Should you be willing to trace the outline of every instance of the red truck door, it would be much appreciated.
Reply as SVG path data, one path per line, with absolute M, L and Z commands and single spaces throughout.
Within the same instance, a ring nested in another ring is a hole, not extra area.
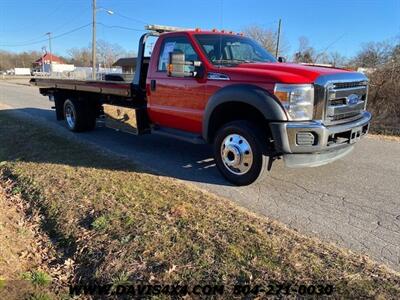
M 200 60 L 199 56 L 196 52 L 188 37 L 182 34 L 165 37 L 157 42 L 161 43 L 153 54 L 154 55 L 151 61 L 150 71 L 147 81 L 149 91 L 148 104 L 148 110 L 150 118 L 152 122 L 161 126 L 183 130 L 195 133 L 201 133 L 202 123 L 202 117 L 205 105 L 205 84 L 204 79 L 199 79 L 190 77 L 180 78 L 168 77 L 166 72 L 167 68 L 169 53 L 175 50 L 182 50 L 185 54 L 186 60 Z

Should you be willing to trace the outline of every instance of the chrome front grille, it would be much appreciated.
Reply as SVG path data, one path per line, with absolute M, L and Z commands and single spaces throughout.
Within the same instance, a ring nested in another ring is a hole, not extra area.
M 365 81 L 361 81 L 357 82 L 333 82 L 326 87 L 327 104 L 326 108 L 325 119 L 326 123 L 337 123 L 347 121 L 350 119 L 355 119 L 359 116 L 360 117 L 363 110 L 364 110 L 367 98 L 367 85 Z
M 368 86 L 368 79 L 363 74 L 354 72 L 345 72 L 341 73 L 335 73 L 319 76 L 314 83 L 315 92 L 314 113 L 314 120 L 321 120 L 326 126 L 344 123 L 352 121 L 362 117 L 362 113 L 365 109 L 367 100 Z
M 339 89 L 352 88 L 361 86 L 365 86 L 366 85 L 365 81 L 361 81 L 357 82 L 341 82 L 333 83 L 334 87 Z

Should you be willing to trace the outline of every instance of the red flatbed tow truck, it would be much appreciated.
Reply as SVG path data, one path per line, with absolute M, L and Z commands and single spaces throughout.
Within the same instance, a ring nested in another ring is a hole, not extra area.
M 57 120 L 65 120 L 69 129 L 76 132 L 93 130 L 96 125 L 96 118 L 106 116 L 106 125 L 136 134 L 158 133 L 196 143 L 207 143 L 213 146 L 216 165 L 226 179 L 237 185 L 248 185 L 258 179 L 265 168 L 271 169 L 273 160 L 283 157 L 287 167 L 306 167 L 324 165 L 342 157 L 353 149 L 353 145 L 368 132 L 371 114 L 366 111 L 368 80 L 363 74 L 340 69 L 302 65 L 278 61 L 251 38 L 232 33 L 151 25 L 146 27 L 147 31 L 140 39 L 136 70 L 133 82 L 102 81 L 37 78 L 31 79 L 31 84 L 38 86 L 41 94 L 48 96 L 55 104 Z M 158 38 L 150 57 L 145 55 L 146 42 L 150 36 Z

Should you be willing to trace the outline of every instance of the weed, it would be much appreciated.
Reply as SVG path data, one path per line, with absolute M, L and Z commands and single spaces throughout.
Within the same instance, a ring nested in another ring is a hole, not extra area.
M 50 284 L 52 280 L 52 279 L 48 274 L 44 272 L 39 270 L 39 271 L 26 272 L 22 274 L 22 278 L 25 280 L 29 280 L 33 285 L 38 286 L 46 286 Z
M 107 217 L 105 216 L 101 216 L 97 218 L 91 224 L 93 229 L 97 231 L 101 231 L 105 230 L 108 226 L 109 225 L 109 221 Z
M 11 195 L 17 195 L 22 193 L 22 188 L 19 186 L 14 186 L 12 189 L 11 193 L 13 194 Z
M 27 299 L 30 300 L 52 300 L 53 298 L 48 294 L 44 292 L 34 292 L 34 293 L 28 296 Z

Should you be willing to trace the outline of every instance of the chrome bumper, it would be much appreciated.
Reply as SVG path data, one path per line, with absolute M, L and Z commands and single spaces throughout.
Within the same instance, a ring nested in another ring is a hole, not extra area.
M 317 166 L 329 163 L 342 157 L 349 153 L 353 149 L 352 145 L 368 133 L 371 116 L 370 112 L 363 112 L 362 117 L 354 121 L 338 125 L 326 126 L 321 123 L 316 121 L 302 122 L 274 122 L 270 124 L 277 152 L 282 154 L 287 166 L 292 167 L 308 167 Z M 298 137 L 306 136 L 306 140 Z

